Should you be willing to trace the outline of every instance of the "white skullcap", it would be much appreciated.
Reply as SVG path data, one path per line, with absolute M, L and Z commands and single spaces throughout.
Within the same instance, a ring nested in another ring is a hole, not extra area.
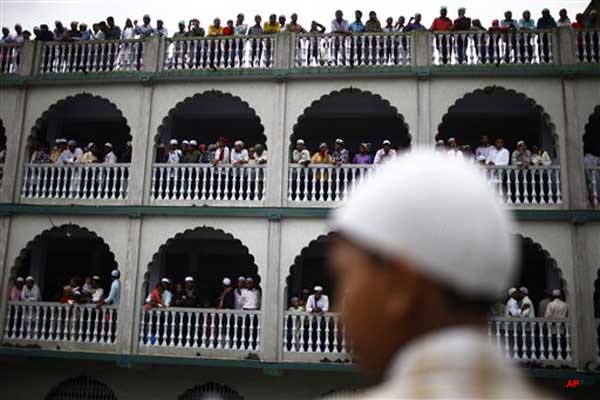
M 187 140 L 183 140 L 182 143 L 182 145 L 188 145 L 189 143 L 189 141 Z
M 445 144 L 444 141 L 445 140 L 439 140 L 435 143 L 438 145 L 443 145 Z
M 93 277 L 92 275 L 92 280 L 96 280 L 100 281 L 100 277 L 96 275 L 94 275 Z
M 196 140 L 192 140 L 188 143 L 193 146 L 197 146 L 198 144 Z
M 231 280 L 229 278 L 225 277 L 222 281 L 223 285 L 228 286 L 232 285 L 231 284 Z
M 561 293 L 559 289 L 555 289 L 552 291 L 552 295 L 556 297 L 559 297 Z
M 322 142 L 319 146 L 320 149 L 328 146 L 327 145 L 324 141 L 323 144 Z
M 112 143 L 108 142 L 107 142 L 103 145 L 106 147 L 108 147 L 112 149 L 113 147 Z
M 323 288 L 320 286 L 315 286 L 314 289 L 315 292 L 323 291 Z
M 508 292 L 509 296 L 510 296 L 517 291 L 517 289 L 513 287 L 509 289 Z
M 178 143 L 179 142 L 175 139 L 171 139 L 169 143 L 171 145 L 177 145 Z
M 249 277 L 245 279 L 247 283 L 248 282 L 253 282 L 254 281 L 253 278 Z
M 96 145 L 95 144 L 94 142 L 93 142 L 89 142 L 87 147 L 90 148 Z
M 171 283 L 171 281 L 167 278 L 162 278 L 161 281 L 163 283 Z
M 239 140 L 237 140 L 236 142 L 235 140 L 234 146 L 238 146 L 238 145 L 242 146 L 244 145 L 243 141 Z
M 74 140 L 70 140 L 66 143 L 69 145 L 75 145 L 78 143 Z
M 27 276 L 25 280 L 26 281 L 34 281 L 34 278 L 31 276 Z
M 17 277 L 16 280 L 16 282 L 23 283 L 21 282 L 25 282 L 24 281 L 23 277 Z
M 344 205 L 334 212 L 333 228 L 355 242 L 384 256 L 409 260 L 417 272 L 437 280 L 461 293 L 488 298 L 498 298 L 507 287 L 516 270 L 517 250 L 515 240 L 512 236 L 513 222 L 511 214 L 501 206 L 477 167 L 464 161 L 430 149 L 417 149 L 405 157 L 399 158 L 379 168 L 376 174 L 362 183 Z
M 117 278 L 120 276 L 120 272 L 116 269 L 111 272 L 111 276 Z
M 186 282 L 194 282 L 194 278 L 190 276 L 188 276 L 183 280 Z
M 527 295 L 528 295 L 529 292 L 527 288 L 523 286 L 521 287 L 520 287 L 519 291 L 524 294 Z
M 300 139 L 299 138 L 296 142 L 296 144 L 300 144 L 304 145 L 305 144 L 304 140 Z
M 385 144 L 391 145 L 391 142 L 390 141 L 386 139 L 386 140 L 383 141 L 383 145 L 387 145 Z
M 522 140 L 521 140 L 517 142 L 517 146 L 524 145 L 525 145 L 525 142 Z
M 238 281 L 244 281 L 247 279 L 245 277 L 241 276 L 239 278 L 238 276 Z
M 448 142 L 456 142 L 455 138 L 452 137 L 448 139 Z
M 343 140 L 339 138 L 337 138 L 335 142 L 335 143 L 340 144 L 344 144 L 344 140 Z

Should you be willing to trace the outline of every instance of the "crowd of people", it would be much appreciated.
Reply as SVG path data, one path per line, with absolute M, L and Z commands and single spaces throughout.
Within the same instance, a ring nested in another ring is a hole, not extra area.
M 446 141 L 438 140 L 435 145 L 437 151 L 446 152 L 452 156 L 467 159 L 482 165 L 499 166 L 513 165 L 524 168 L 530 166 L 548 166 L 552 164 L 552 160 L 548 152 L 535 145 L 529 150 L 526 143 L 522 140 L 518 141 L 516 149 L 512 153 L 504 147 L 504 142 L 503 138 L 497 138 L 492 146 L 487 135 L 482 135 L 480 139 L 480 145 L 473 151 L 470 145 L 460 145 L 455 138 L 450 138 Z M 351 158 L 343 139 L 335 139 L 334 151 L 330 155 L 328 143 L 320 143 L 318 151 L 311 155 L 303 139 L 297 139 L 295 148 L 292 153 L 292 163 L 307 166 L 313 164 L 326 164 L 338 166 L 345 164 L 379 164 L 392 159 L 401 154 L 401 150 L 394 149 L 390 140 L 384 140 L 381 146 L 373 156 L 371 143 L 362 143 L 358 146 L 357 153 Z
M 529 296 L 529 291 L 527 287 L 521 287 L 519 288 L 511 287 L 508 292 L 509 298 L 505 304 L 497 304 L 491 312 L 492 316 L 502 316 L 510 318 L 540 318 L 559 319 L 566 318 L 568 314 L 568 308 L 567 304 L 562 298 L 561 290 L 555 289 L 551 291 L 547 291 L 543 299 L 539 301 L 537 310 Z
M 72 277 L 67 285 L 63 286 L 59 298 L 59 302 L 63 304 L 94 304 L 98 307 L 107 304 L 118 305 L 120 301 L 121 288 L 120 277 L 120 272 L 116 269 L 111 272 L 111 283 L 109 292 L 106 294 L 102 285 L 102 281 L 100 277 L 96 275 L 82 278 L 78 276 Z M 11 289 L 9 296 L 9 301 L 15 301 L 38 302 L 43 300 L 39 286 L 35 282 L 33 276 L 24 277 L 17 277 Z
M 246 149 L 243 141 L 239 140 L 235 141 L 233 147 L 229 148 L 229 143 L 228 139 L 224 137 L 219 137 L 216 143 L 207 145 L 194 140 L 182 140 L 180 144 L 176 138 L 169 141 L 168 147 L 161 143 L 158 147 L 157 157 L 156 162 L 161 163 L 175 164 L 186 163 L 198 163 L 209 164 L 215 166 L 222 164 L 231 164 L 235 166 L 252 165 L 263 165 L 267 163 L 267 151 L 264 145 L 258 144 L 250 148 Z
M 28 40 L 49 41 L 62 41 L 111 40 L 142 38 L 153 36 L 169 37 L 169 33 L 162 19 L 158 19 L 153 26 L 151 16 L 147 14 L 142 17 L 141 23 L 136 19 L 127 18 L 122 28 L 116 24 L 114 18 L 110 16 L 103 20 L 89 25 L 83 22 L 73 21 L 66 28 L 61 21 L 55 21 L 53 31 L 46 23 L 33 27 L 32 32 L 23 28 L 19 23 L 14 26 L 14 33 L 7 27 L 3 27 L 0 43 L 21 43 Z M 255 15 L 253 25 L 246 24 L 244 14 L 239 13 L 235 20 L 229 18 L 224 25 L 219 18 L 215 18 L 206 30 L 202 27 L 199 18 L 178 21 L 178 30 L 171 36 L 175 38 L 190 37 L 247 35 L 273 34 L 282 32 L 303 33 L 307 32 L 321 34 L 328 30 L 324 25 L 314 20 L 306 28 L 298 22 L 298 16 L 295 12 L 289 16 L 289 23 L 287 16 L 272 14 L 263 24 L 261 15 Z M 596 10 L 592 10 L 586 19 L 581 13 L 576 15 L 573 23 L 564 8 L 558 11 L 558 20 L 553 17 L 549 9 L 545 8 L 541 12 L 541 16 L 535 21 L 529 10 L 523 11 L 521 20 L 513 19 L 513 11 L 506 11 L 503 19 L 493 19 L 488 31 L 497 32 L 516 30 L 549 29 L 560 27 L 570 27 L 577 29 L 600 27 L 600 18 Z M 330 33 L 345 34 L 367 32 L 406 32 L 428 29 L 422 22 L 421 14 L 417 13 L 406 21 L 405 16 L 387 17 L 384 23 L 379 21 L 376 11 L 370 11 L 367 20 L 363 22 L 363 12 L 356 9 L 352 23 L 345 19 L 342 10 L 337 10 L 330 26 Z M 458 9 L 457 18 L 453 20 L 448 17 L 447 7 L 441 7 L 439 16 L 435 18 L 429 28 L 432 31 L 461 31 L 472 30 L 483 31 L 487 30 L 479 19 L 472 19 L 466 16 L 466 9 L 462 7 Z
M 259 310 L 261 306 L 261 290 L 257 287 L 253 278 L 242 276 L 238 277 L 235 289 L 230 278 L 226 277 L 222 278 L 222 287 L 219 295 L 214 299 L 206 299 L 196 286 L 195 279 L 191 276 L 187 276 L 182 283 L 174 283 L 168 278 L 163 278 L 158 282 L 150 293 L 145 299 L 144 308 L 148 310 L 156 308 L 182 307 L 195 308 L 203 308 L 214 307 L 218 309 L 249 310 Z
M 48 152 L 46 147 L 40 141 L 34 144 L 30 159 L 30 163 L 37 164 L 55 164 L 62 165 L 85 164 L 93 164 L 97 163 L 112 164 L 120 162 L 127 163 L 131 161 L 131 153 L 132 149 L 130 140 L 126 144 L 126 148 L 120 158 L 114 152 L 112 143 L 107 142 L 101 147 L 92 142 L 89 143 L 82 149 L 75 140 L 69 140 L 62 138 L 57 138 L 53 147 Z

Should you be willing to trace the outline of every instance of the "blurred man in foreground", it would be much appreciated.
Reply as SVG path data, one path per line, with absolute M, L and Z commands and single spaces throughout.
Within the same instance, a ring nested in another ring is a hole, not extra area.
M 372 179 L 363 183 L 349 200 L 334 214 L 333 225 L 340 235 L 332 246 L 331 263 L 344 304 L 342 318 L 352 350 L 365 370 L 381 379 L 380 384 L 364 394 L 364 399 L 445 398 L 488 398 L 535 399 L 548 397 L 529 386 L 517 368 L 488 342 L 486 317 L 488 309 L 504 292 L 515 275 L 518 255 L 512 234 L 513 224 L 508 212 L 504 211 L 478 171 L 464 161 L 428 150 L 416 150 L 412 154 L 385 164 Z

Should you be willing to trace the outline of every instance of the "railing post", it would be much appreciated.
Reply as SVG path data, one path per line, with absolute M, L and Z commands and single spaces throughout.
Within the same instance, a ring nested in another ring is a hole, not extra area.
M 433 59 L 431 40 L 432 42 L 432 33 L 429 31 L 421 30 L 413 31 L 413 44 L 411 49 L 412 53 L 412 67 L 429 67 L 432 63 L 432 57 Z
M 19 61 L 18 75 L 22 76 L 26 76 L 35 75 L 37 71 L 36 68 L 39 64 L 38 59 L 41 55 L 41 51 L 36 51 L 36 49 L 41 47 L 42 42 L 36 41 L 29 41 L 22 43 L 20 48 Z
M 262 361 L 278 361 L 282 352 L 282 321 L 284 313 L 280 284 L 280 256 L 281 234 L 281 221 L 275 218 L 271 218 L 268 223 L 268 255 L 265 278 L 261 286 L 263 287 L 263 293 L 261 309 L 261 324 L 260 335 L 261 357 Z
M 143 66 L 142 70 L 146 72 L 155 72 L 159 71 L 162 66 L 161 51 L 162 46 L 163 51 L 162 53 L 164 58 L 164 46 L 160 45 L 164 43 L 164 39 L 157 36 L 152 37 L 148 38 L 143 41 L 143 52 L 142 56 L 143 62 Z
M 577 64 L 577 56 L 576 51 L 577 47 L 576 40 L 577 32 L 569 27 L 561 27 L 553 31 L 554 44 L 553 49 L 555 60 L 555 64 L 564 65 L 572 65 Z
M 293 39 L 293 34 L 285 32 L 272 36 L 273 40 L 274 57 L 273 61 L 273 65 L 274 69 L 289 69 L 292 65 L 291 61 L 294 55 Z

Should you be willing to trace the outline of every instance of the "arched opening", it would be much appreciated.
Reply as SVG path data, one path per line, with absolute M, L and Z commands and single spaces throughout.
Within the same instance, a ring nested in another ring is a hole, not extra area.
M 76 141 L 78 146 L 82 148 L 86 147 L 88 143 L 93 142 L 99 149 L 103 148 L 104 143 L 109 142 L 113 144 L 113 150 L 119 162 L 129 162 L 131 157 L 130 149 L 127 148 L 127 142 L 132 140 L 128 124 L 122 113 L 115 104 L 104 98 L 87 93 L 81 93 L 61 100 L 51 106 L 36 122 L 31 131 L 28 145 L 31 153 L 35 144 L 42 144 L 47 150 L 53 146 L 57 137 Z M 100 161 L 105 154 L 99 151 Z
M 196 386 L 188 390 L 178 397 L 178 400 L 245 400 L 239 393 L 228 386 L 212 382 L 210 382 L 205 384 Z
M 585 127 L 585 132 L 583 136 L 584 150 L 584 154 L 591 154 L 596 157 L 600 157 L 600 105 L 597 105 L 593 113 L 590 117 L 588 122 Z
M 62 288 L 70 283 L 71 278 L 76 277 L 82 281 L 86 277 L 97 275 L 100 279 L 100 286 L 104 289 L 104 293 L 108 293 L 111 281 L 110 272 L 118 267 L 114 255 L 104 240 L 95 233 L 77 225 L 68 224 L 51 228 L 36 236 L 19 254 L 11 271 L 11 283 L 18 277 L 25 277 L 31 275 L 35 280 L 40 289 L 41 296 L 43 301 L 58 301 L 62 294 Z
M 219 296 L 222 290 L 222 281 L 226 276 L 235 285 L 238 276 L 251 277 L 260 291 L 260 277 L 253 257 L 246 246 L 239 240 L 221 230 L 203 226 L 177 234 L 160 247 L 149 264 L 145 277 L 145 290 L 147 295 L 162 278 L 167 277 L 175 284 L 183 284 L 187 276 L 193 277 L 199 297 L 198 306 L 205 308 L 211 308 L 217 306 Z
M 4 164 L 6 155 L 6 141 L 7 141 L 5 133 L 5 127 L 4 127 L 2 119 L 0 119 L 0 164 Z M 2 173 L 0 170 L 0 183 L 1 181 Z
M 101 382 L 86 376 L 81 376 L 76 378 L 72 378 L 64 381 L 55 387 L 45 396 L 45 400 L 117 400 L 117 398 L 113 391 L 105 384 Z
M 449 108 L 438 128 L 436 139 L 446 141 L 450 138 L 455 138 L 460 146 L 469 145 L 473 151 L 478 147 L 481 135 L 487 135 L 492 142 L 498 138 L 503 138 L 505 147 L 510 151 L 515 150 L 518 141 L 523 139 L 530 150 L 534 144 L 547 152 L 554 161 L 557 157 L 555 145 L 555 127 L 547 113 L 532 99 L 523 94 L 510 89 L 495 86 L 491 86 L 483 89 L 478 89 L 466 95 Z
M 326 235 L 322 235 L 312 241 L 305 247 L 301 251 L 299 255 L 295 258 L 294 263 L 289 269 L 289 274 L 286 280 L 286 291 L 287 291 L 285 308 L 289 307 L 291 297 L 298 297 L 301 301 L 301 303 L 305 303 L 308 295 L 313 293 L 313 287 L 318 286 L 323 287 L 323 293 L 329 297 L 330 301 L 330 311 L 335 311 L 333 308 L 333 301 L 335 293 L 335 282 L 331 277 L 327 269 L 329 253 L 329 248 L 332 240 L 335 236 L 335 232 L 331 232 Z
M 392 147 L 402 149 L 410 146 L 411 138 L 408 125 L 404 122 L 404 117 L 388 101 L 373 93 L 355 88 L 346 88 L 339 91 L 334 91 L 313 102 L 310 106 L 306 108 L 294 126 L 290 141 L 290 158 L 297 139 L 303 139 L 311 153 L 316 152 L 321 142 L 326 142 L 331 148 L 337 138 L 343 139 L 351 161 L 360 143 L 371 143 L 371 154 L 381 146 L 383 141 L 387 139 L 392 142 Z
M 154 139 L 157 146 L 156 160 L 160 162 L 164 154 L 164 148 L 171 139 L 181 140 L 195 140 L 200 144 L 208 145 L 216 143 L 217 139 L 222 136 L 227 138 L 231 146 L 235 140 L 242 140 L 247 148 L 256 144 L 266 145 L 267 141 L 261 121 L 249 104 L 238 97 L 228 93 L 212 90 L 188 97 L 171 109 L 158 129 L 158 133 Z
M 593 296 L 594 304 L 594 314 L 595 318 L 600 318 L 600 267 L 597 271 L 597 276 L 594 282 L 594 292 Z M 600 329 L 600 325 L 598 328 Z

